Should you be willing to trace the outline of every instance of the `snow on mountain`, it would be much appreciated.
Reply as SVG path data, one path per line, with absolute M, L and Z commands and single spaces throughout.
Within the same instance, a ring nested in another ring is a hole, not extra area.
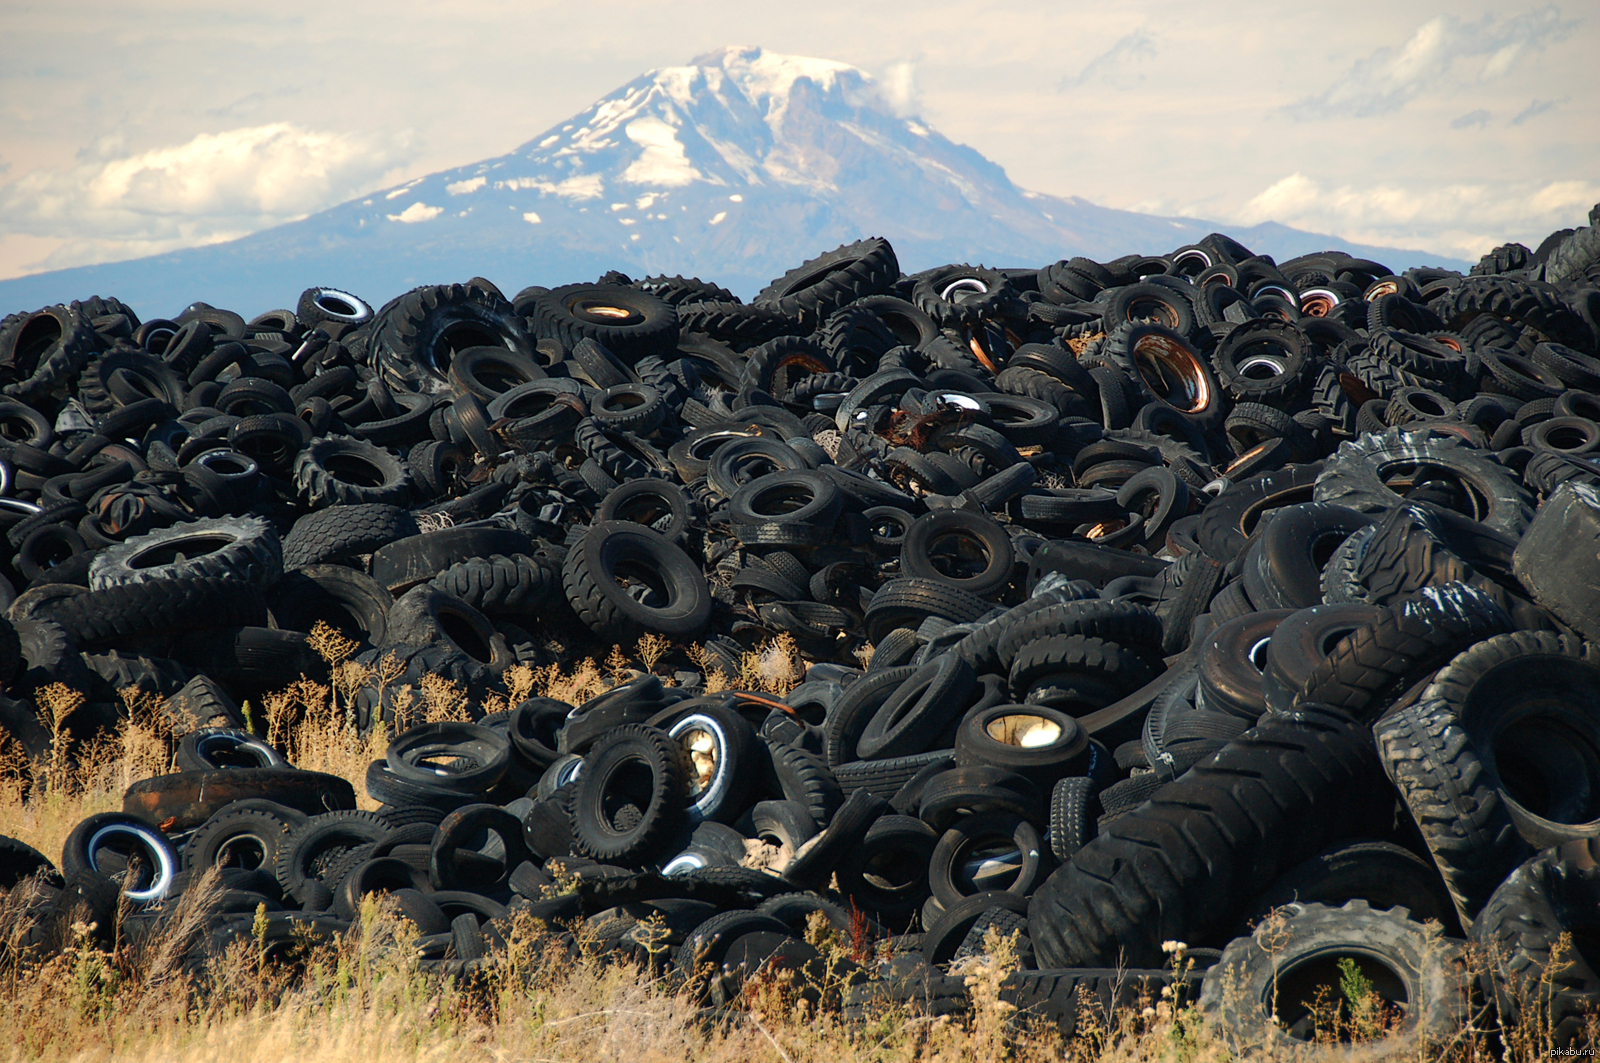
M 533 283 L 556 284 L 619 269 L 633 275 L 682 273 L 716 280 L 745 296 L 807 257 L 869 234 L 889 237 L 907 271 L 958 260 L 1008 266 L 1045 263 L 1078 254 L 1104 259 L 1132 252 L 1163 253 L 1218 229 L 1279 258 L 1336 247 L 1401 268 L 1425 261 L 1465 268 L 1433 256 L 1355 245 L 1270 224 L 1248 228 L 1137 214 L 1018 189 L 998 165 L 913 118 L 899 116 L 871 77 L 846 64 L 731 46 L 678 66 L 651 71 L 504 156 L 437 173 L 232 242 L 117 264 L 71 269 L 0 282 L 0 305 L 8 310 L 97 293 L 121 295 L 143 314 L 171 314 L 196 298 L 250 314 L 293 302 L 301 288 L 332 283 L 380 302 L 413 285 L 487 276 L 509 293 Z

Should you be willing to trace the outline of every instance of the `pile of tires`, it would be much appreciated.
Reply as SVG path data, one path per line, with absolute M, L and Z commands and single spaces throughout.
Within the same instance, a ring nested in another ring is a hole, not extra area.
M 1074 1026 L 1080 1000 L 1184 981 L 1207 1014 L 1243 1043 L 1303 1041 L 1319 1019 L 1306 1002 L 1355 959 L 1403 1042 L 1450 1038 L 1472 1008 L 1540 1017 L 1567 1043 L 1581 1037 L 1600 984 L 1591 955 L 1600 798 L 1600 240 L 1593 225 L 1491 252 L 1472 272 L 1406 270 L 1329 252 L 1277 264 L 1218 234 L 1169 254 L 1006 271 L 957 264 L 904 276 L 886 240 L 863 240 L 802 264 L 747 303 L 699 279 L 620 276 L 505 297 L 486 280 L 416 289 L 378 309 L 328 288 L 252 321 L 197 303 L 170 321 L 143 322 L 112 298 L 49 308 L 0 323 L 0 517 L 12 546 L 9 622 L 0 628 L 0 723 L 36 757 L 50 746 L 29 701 L 56 680 L 87 695 L 69 730 L 80 739 L 113 722 L 119 688 L 157 695 L 190 753 L 182 771 L 134 786 L 125 812 L 79 828 L 53 888 L 104 903 L 107 867 L 154 922 L 193 872 L 221 865 L 231 895 L 214 937 L 241 934 L 262 902 L 278 921 L 338 930 L 370 891 L 394 892 L 439 964 L 478 962 L 511 905 L 599 935 L 623 954 L 688 975 L 710 962 L 724 997 L 768 957 L 813 973 L 823 958 L 800 937 L 815 914 L 852 942 L 883 940 L 887 954 L 849 973 L 842 1007 L 863 1014 L 884 998 L 960 1010 L 966 991 L 947 969 L 1012 931 L 1022 966 L 1002 991 L 1020 1008 Z M 318 619 L 355 640 L 358 662 L 398 661 L 393 683 L 356 699 L 358 725 L 404 722 L 386 691 L 442 674 L 478 704 L 509 666 L 661 635 L 732 676 L 744 652 L 786 634 L 810 666 L 787 697 L 709 688 L 684 657 L 579 706 L 537 697 L 481 720 L 404 729 L 364 780 L 378 812 L 359 812 L 346 785 L 291 768 L 244 729 L 238 703 L 325 667 L 306 639 Z M 1480 985 L 1459 973 L 1466 938 L 1492 959 Z M 13 880 L 45 865 L 22 852 Z M 1194 970 L 1168 963 L 1178 941 Z

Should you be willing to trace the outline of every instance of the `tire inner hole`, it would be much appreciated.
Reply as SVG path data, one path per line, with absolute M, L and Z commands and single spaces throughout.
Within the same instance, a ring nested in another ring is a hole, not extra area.
M 985 573 L 993 561 L 993 556 L 982 539 L 960 530 L 955 530 L 932 536 L 927 547 L 928 558 L 933 567 L 943 575 L 953 579 L 973 578 Z
M 449 610 L 441 610 L 438 616 L 438 623 L 445 635 L 470 657 L 479 662 L 488 663 L 493 659 L 492 647 L 471 622 L 466 617 Z
M 128 561 L 129 568 L 140 569 L 156 568 L 184 562 L 190 558 L 204 556 L 222 550 L 236 541 L 232 536 L 186 536 L 181 538 L 149 547 L 134 554 Z
M 331 455 L 321 462 L 326 472 L 339 481 L 359 487 L 374 488 L 382 486 L 385 482 L 383 474 L 375 465 L 363 458 L 355 455 Z
M 1403 978 L 1383 960 L 1362 951 L 1341 949 L 1317 954 L 1287 965 L 1278 975 L 1276 991 L 1276 1015 L 1290 1037 L 1300 1041 L 1309 1041 L 1318 1036 L 1328 1036 L 1334 1030 L 1317 1028 L 1319 1018 L 1326 1020 L 1331 1009 L 1338 1009 L 1334 1025 L 1344 1043 L 1350 1043 L 1354 1016 L 1349 1002 L 1341 990 L 1344 973 L 1339 964 L 1340 960 L 1353 961 L 1379 1001 L 1374 1024 L 1382 1028 L 1391 1028 L 1399 1022 L 1407 1008 L 1409 999 Z
M 955 884 L 963 894 L 987 891 L 1004 891 L 1014 884 L 1021 873 L 1024 856 L 1010 837 L 977 839 L 957 853 L 955 862 Z

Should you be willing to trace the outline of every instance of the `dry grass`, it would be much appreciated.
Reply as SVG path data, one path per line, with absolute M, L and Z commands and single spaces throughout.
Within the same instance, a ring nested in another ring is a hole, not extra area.
M 522 914 L 500 927 L 508 945 L 482 973 L 454 977 L 423 969 L 408 946 L 416 932 L 377 898 L 369 898 L 357 927 L 331 943 L 307 947 L 293 962 L 264 962 L 251 939 L 200 965 L 184 960 L 206 923 L 215 884 L 205 878 L 187 892 L 161 932 L 136 944 L 123 937 L 110 951 L 92 944 L 90 928 L 65 916 L 67 949 L 34 965 L 19 961 L 15 944 L 30 923 L 27 885 L 0 896 L 0 1027 L 9 1033 L 0 1060 L 144 1061 L 427 1061 L 484 1060 L 540 1063 L 772 1061 L 794 1063 L 1173 1061 L 1195 1063 L 1235 1058 L 1189 1002 L 1156 995 L 1108 1016 L 1085 999 L 1078 1015 L 1078 1037 L 1065 1041 L 1051 1024 L 1021 1017 L 1000 997 L 1000 984 L 1014 964 L 1011 941 L 992 939 L 988 954 L 962 969 L 973 1005 L 968 1015 L 935 1019 L 889 1004 L 847 1023 L 834 1008 L 814 1008 L 791 979 L 765 971 L 748 980 L 727 1007 L 708 1011 L 701 984 L 688 986 L 588 949 L 570 958 L 547 928 Z M 114 734 L 76 742 L 64 725 L 78 695 L 60 687 L 39 697 L 41 721 L 57 736 L 56 754 L 32 765 L 0 743 L 0 819 L 5 832 L 53 855 L 75 824 L 90 813 L 119 808 L 122 789 L 135 780 L 170 770 L 174 742 L 158 701 L 126 691 L 123 723 Z M 358 735 L 350 708 L 363 688 L 393 684 L 398 673 L 383 662 L 368 670 L 352 665 L 350 648 L 330 631 L 319 631 L 315 643 L 332 668 L 329 685 L 304 679 L 248 708 L 250 722 L 304 767 L 344 776 L 362 793 L 366 766 L 388 743 L 383 727 Z M 478 707 L 438 677 L 400 699 L 404 724 L 505 709 L 536 693 L 578 703 L 681 654 L 708 664 L 704 651 L 644 640 L 633 652 L 539 668 L 517 665 L 504 676 L 505 690 Z M 1499 1046 L 1473 1028 L 1447 1051 L 1362 1057 L 1469 1062 L 1550 1058 L 1549 1034 L 1533 1011 Z M 708 688 L 741 687 L 781 696 L 804 676 L 794 644 L 779 638 L 742 657 L 738 675 L 708 674 Z M 1380 1034 L 1389 1017 L 1355 978 L 1340 999 L 1325 1000 L 1327 1033 Z M 821 922 L 807 936 L 831 959 L 870 960 L 870 942 L 839 939 Z M 1479 1013 L 1473 1024 L 1486 1029 L 1492 1016 Z

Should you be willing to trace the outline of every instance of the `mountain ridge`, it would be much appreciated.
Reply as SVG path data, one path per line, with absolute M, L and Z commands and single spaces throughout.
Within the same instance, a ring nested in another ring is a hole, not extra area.
M 529 284 L 556 284 L 606 272 L 699 274 L 746 297 L 802 259 L 866 235 L 887 236 L 908 272 L 958 260 L 1001 266 L 1038 265 L 1077 255 L 1103 259 L 1133 252 L 1163 254 L 1218 230 L 1277 258 L 1337 248 L 1399 268 L 1426 262 L 1464 269 L 1468 264 L 1417 252 L 1359 245 L 1274 224 L 1230 228 L 1202 220 L 1144 215 L 1017 188 L 999 165 L 898 110 L 871 78 L 846 64 L 733 46 L 642 75 L 504 155 L 433 173 L 233 241 L 144 258 L 0 280 L 0 307 L 20 309 L 96 293 L 118 295 L 142 314 L 173 314 L 195 298 L 250 314 L 293 303 L 300 290 L 317 283 L 345 287 L 377 304 L 415 285 L 486 276 L 510 292 Z

